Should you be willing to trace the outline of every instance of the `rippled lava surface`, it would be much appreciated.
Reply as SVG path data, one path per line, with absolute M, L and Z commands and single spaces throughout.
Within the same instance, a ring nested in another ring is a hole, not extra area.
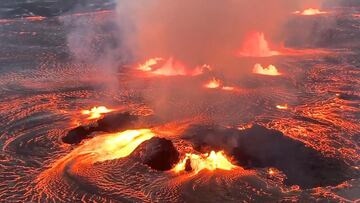
M 154 171 L 145 165 L 135 161 L 131 156 L 121 159 L 92 164 L 82 162 L 83 155 L 69 156 L 77 146 L 63 144 L 60 139 L 72 128 L 82 122 L 78 112 L 96 105 L 104 105 L 128 110 L 137 115 L 155 114 L 158 118 L 154 123 L 160 136 L 172 139 L 181 154 L 191 148 L 189 144 L 177 137 L 183 128 L 193 123 L 215 123 L 224 127 L 239 128 L 256 123 L 282 132 L 287 136 L 317 150 L 324 156 L 343 160 L 351 168 L 358 170 L 359 164 L 360 106 L 360 48 L 355 46 L 360 36 L 356 31 L 348 36 L 354 40 L 353 47 L 330 49 L 328 54 L 281 57 L 278 67 L 285 75 L 277 78 L 256 76 L 242 77 L 225 77 L 228 82 L 240 88 L 237 92 L 205 90 L 201 85 L 208 79 L 201 76 L 197 77 L 145 78 L 132 69 L 119 67 L 115 74 L 107 74 L 96 64 L 77 62 L 72 59 L 66 37 L 68 32 L 63 23 L 67 16 L 37 20 L 17 19 L 0 22 L 0 201 L 5 202 L 148 202 L 156 201 L 181 202 L 197 202 L 282 201 L 297 200 L 307 202 L 316 200 L 353 201 L 360 198 L 360 180 L 357 176 L 338 185 L 306 189 L 284 184 L 285 175 L 279 171 L 270 175 L 267 168 L 251 169 L 238 168 L 231 171 L 203 171 L 196 175 Z M 349 22 L 347 27 L 342 27 L 339 31 L 341 36 L 360 28 L 360 19 L 347 14 L 341 17 Z M 101 22 L 105 14 L 83 15 L 84 23 L 95 24 Z M 275 107 L 279 104 L 288 104 L 289 110 L 280 110 Z M 95 43 L 101 43 L 103 35 Z

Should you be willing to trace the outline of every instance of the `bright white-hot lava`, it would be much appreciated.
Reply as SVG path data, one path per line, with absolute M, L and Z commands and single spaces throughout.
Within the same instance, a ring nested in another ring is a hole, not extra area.
M 156 135 L 149 129 L 138 129 L 136 130 L 128 130 L 121 132 L 96 136 L 74 150 L 64 158 L 68 159 L 75 158 L 81 155 L 90 155 L 88 161 L 92 163 L 105 161 L 117 159 L 129 156 L 139 145 L 145 141 L 150 139 Z
M 109 109 L 108 108 L 104 106 L 100 106 L 98 107 L 93 107 L 92 109 L 88 110 L 82 110 L 81 112 L 83 115 L 87 115 L 90 116 L 86 119 L 91 120 L 96 119 L 101 117 L 103 113 L 104 114 L 109 113 L 115 110 Z
M 221 80 L 214 78 L 209 81 L 209 82 L 205 84 L 205 87 L 211 89 L 215 89 L 220 88 L 221 84 L 222 84 Z
M 271 49 L 269 44 L 265 37 L 265 34 L 261 32 L 255 32 L 250 35 L 246 38 L 242 48 L 241 49 L 237 54 L 238 56 L 257 57 L 268 57 L 273 56 L 280 55 L 280 52 L 272 50 Z
M 322 11 L 318 9 L 314 8 L 309 8 L 307 9 L 303 10 L 305 11 L 297 11 L 293 13 L 296 14 L 307 16 L 316 15 L 326 14 L 329 12 Z
M 214 78 L 212 79 L 205 84 L 204 87 L 208 89 L 221 89 L 227 91 L 231 91 L 235 90 L 235 87 L 228 86 L 224 86 L 222 81 L 219 79 Z
M 202 170 L 206 169 L 212 171 L 217 169 L 228 170 L 234 169 L 236 166 L 232 164 L 231 163 L 226 157 L 224 153 L 225 152 L 219 151 L 220 152 L 211 151 L 210 154 L 202 154 L 200 155 L 188 153 L 184 159 L 179 163 L 175 166 L 174 171 L 176 172 L 180 172 L 185 170 L 187 161 L 190 161 L 190 165 L 192 170 L 196 173 L 200 172 Z
M 171 57 L 167 60 L 163 60 L 163 58 L 158 57 L 156 58 L 152 58 L 141 64 L 137 67 L 137 69 L 145 72 L 148 72 L 154 75 L 163 76 L 194 76 L 202 74 L 204 68 L 205 68 L 209 67 L 205 65 L 201 67 L 198 67 L 192 70 L 189 70 L 184 64 L 177 60 L 173 57 Z
M 282 105 L 276 105 L 276 108 L 281 110 L 285 110 L 288 109 L 288 105 L 286 104 Z
M 138 66 L 138 70 L 145 71 L 152 71 L 153 69 L 153 65 L 154 67 L 157 63 L 158 65 L 158 62 L 164 60 L 161 58 L 152 58 L 148 60 Z
M 256 74 L 266 75 L 273 76 L 277 76 L 281 75 L 281 74 L 274 65 L 269 65 L 268 67 L 264 67 L 260 64 L 255 64 L 254 68 L 253 69 L 253 73 Z

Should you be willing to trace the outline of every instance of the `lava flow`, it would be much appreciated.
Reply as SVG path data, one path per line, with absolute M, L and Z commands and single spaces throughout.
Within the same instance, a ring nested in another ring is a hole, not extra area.
M 281 74 L 274 65 L 269 65 L 268 67 L 264 67 L 260 64 L 255 64 L 254 68 L 253 69 L 253 73 L 256 74 L 272 76 L 277 76 L 281 75 Z
M 186 154 L 186 157 L 179 163 L 175 166 L 174 170 L 175 172 L 179 172 L 187 170 L 191 170 L 195 173 L 197 173 L 201 171 L 206 169 L 212 171 L 217 169 L 226 170 L 230 170 L 235 168 L 236 166 L 231 163 L 226 157 L 224 153 L 225 152 L 219 151 L 220 152 L 211 151 L 209 155 L 208 153 L 199 155 L 190 153 Z
M 91 120 L 99 118 L 104 114 L 109 113 L 115 110 L 109 109 L 108 108 L 104 106 L 100 106 L 98 107 L 94 107 L 90 110 L 83 110 L 80 112 L 84 115 L 89 115 L 88 120 Z
M 89 155 L 89 159 L 88 159 L 91 163 L 100 162 L 117 159 L 121 158 L 126 157 L 132 153 L 139 145 L 145 141 L 150 139 L 156 135 L 149 129 L 139 129 L 135 130 L 128 130 L 121 132 L 115 133 L 96 136 L 71 152 L 65 159 L 75 158 L 81 155 Z

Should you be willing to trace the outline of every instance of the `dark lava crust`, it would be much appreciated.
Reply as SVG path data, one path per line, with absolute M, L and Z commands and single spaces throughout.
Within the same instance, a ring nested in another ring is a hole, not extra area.
M 250 128 L 243 130 L 221 128 L 216 126 L 194 126 L 190 128 L 184 133 L 183 138 L 192 142 L 195 149 L 201 152 L 207 152 L 210 150 L 224 150 L 227 154 L 232 156 L 237 162 L 237 164 L 245 168 L 257 168 L 274 167 L 284 172 L 287 177 L 284 184 L 291 185 L 298 185 L 302 188 L 312 188 L 322 186 L 334 186 L 352 178 L 355 172 L 342 160 L 326 157 L 319 152 L 299 141 L 291 139 L 279 131 L 268 129 L 259 125 L 255 125 Z
M 81 142 L 82 140 L 90 138 L 91 133 L 96 132 L 107 132 L 109 133 L 116 132 L 132 128 L 135 126 L 136 121 L 138 121 L 138 117 L 130 114 L 131 113 L 126 112 L 124 113 L 115 113 L 107 115 L 103 118 L 89 125 L 85 126 L 82 125 L 70 130 L 62 139 L 63 142 L 69 144 L 77 144 Z
M 133 156 L 140 158 L 140 162 L 147 165 L 153 169 L 161 171 L 166 171 L 171 169 L 180 161 L 179 153 L 173 144 L 171 140 L 168 140 L 164 138 L 154 137 L 149 140 L 144 142 L 133 152 Z

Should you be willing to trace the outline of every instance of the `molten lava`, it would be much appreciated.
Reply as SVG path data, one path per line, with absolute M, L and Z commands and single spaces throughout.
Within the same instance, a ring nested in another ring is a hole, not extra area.
M 268 171 L 269 175 L 274 175 L 276 173 L 274 169 L 270 168 Z
M 282 105 L 277 105 L 276 108 L 281 110 L 285 110 L 288 109 L 288 105 L 286 104 Z
M 260 64 L 255 64 L 255 65 L 253 69 L 253 73 L 257 74 L 273 76 L 277 76 L 281 75 L 277 69 L 274 65 L 269 65 L 268 67 L 264 67 Z
M 159 58 L 152 58 L 148 60 L 144 63 L 139 65 L 136 69 L 146 72 L 148 72 L 154 75 L 165 76 L 195 76 L 201 74 L 202 74 L 203 70 L 204 69 L 209 67 L 205 65 L 201 67 L 199 67 L 191 71 L 186 68 L 185 65 L 171 57 L 162 64 L 159 63 L 164 60 L 163 59 L 158 57 Z
M 129 130 L 117 133 L 104 135 L 102 136 L 98 136 L 87 142 L 85 144 L 78 148 L 73 153 L 79 155 L 84 154 L 88 154 L 92 155 L 90 160 L 93 162 L 101 162 L 126 157 L 132 153 L 139 145 L 145 141 L 150 139 L 156 135 L 149 129 L 140 129 L 138 130 Z
M 220 88 L 220 87 L 222 83 L 220 80 L 214 78 L 211 80 L 206 84 L 205 83 L 205 87 L 211 89 L 215 89 Z
M 28 16 L 30 17 L 25 17 L 26 20 L 33 21 L 40 21 L 46 18 L 42 16 Z
M 86 119 L 91 120 L 96 119 L 101 117 L 103 113 L 104 114 L 109 113 L 113 111 L 114 111 L 114 110 L 106 108 L 105 106 L 101 106 L 97 107 L 94 107 L 90 110 L 83 110 L 80 112 L 84 115 L 88 115 L 90 116 Z
M 265 38 L 265 37 L 264 33 L 259 32 L 255 32 L 250 35 L 249 36 L 245 41 L 242 48 L 237 54 L 238 56 L 257 57 L 268 57 L 273 56 L 280 55 L 280 52 L 271 50 L 268 42 Z
M 309 8 L 303 11 L 297 11 L 293 13 L 296 14 L 307 16 L 318 15 L 326 14 L 329 12 L 321 11 L 318 9 L 313 8 Z
M 138 66 L 138 70 L 144 71 L 149 72 L 147 71 L 152 71 L 153 69 L 153 65 L 154 67 L 157 63 L 158 65 L 158 62 L 164 60 L 161 58 L 152 58 L 148 60 L 145 63 L 141 64 Z
M 221 89 L 225 91 L 231 91 L 235 90 L 235 87 L 227 86 L 223 86 L 223 82 L 221 80 L 214 78 L 213 79 L 207 82 L 204 86 L 205 88 L 212 89 Z
M 222 90 L 228 91 L 232 91 L 235 90 L 235 87 L 228 86 L 224 86 L 223 88 L 222 86 Z
M 225 152 L 219 151 L 220 152 L 211 151 L 210 154 L 205 154 L 199 155 L 188 153 L 184 159 L 179 163 L 175 166 L 174 171 L 176 172 L 180 172 L 185 170 L 187 166 L 187 162 L 190 162 L 191 169 L 196 173 L 200 172 L 202 170 L 206 169 L 212 171 L 219 169 L 226 170 L 230 170 L 236 167 L 227 159 L 224 153 Z
M 152 72 L 153 73 L 157 75 L 171 76 L 180 75 L 187 75 L 186 67 L 180 62 L 173 59 L 175 58 L 172 57 L 170 58 L 169 58 L 161 68 L 157 69 Z

